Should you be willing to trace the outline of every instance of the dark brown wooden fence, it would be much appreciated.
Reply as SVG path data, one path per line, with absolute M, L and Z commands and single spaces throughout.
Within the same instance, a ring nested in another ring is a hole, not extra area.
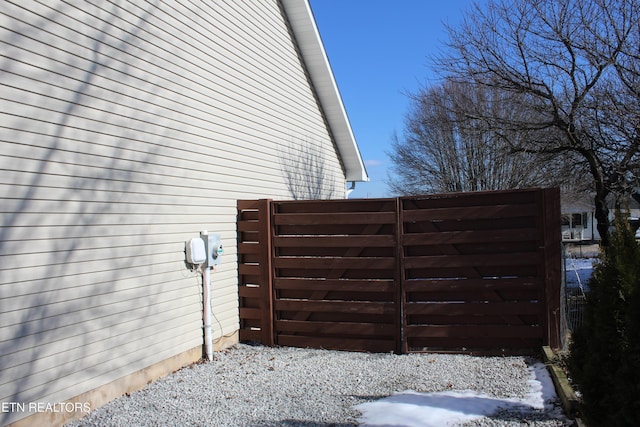
M 559 345 L 560 255 L 560 225 L 559 192 L 555 189 L 546 189 L 438 195 L 384 199 L 313 201 L 238 201 L 240 339 L 265 344 L 385 352 L 443 351 L 466 352 L 512 352 Z

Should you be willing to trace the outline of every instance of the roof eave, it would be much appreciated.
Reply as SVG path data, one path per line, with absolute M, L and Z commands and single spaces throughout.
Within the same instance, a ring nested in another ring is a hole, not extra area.
M 337 146 L 345 168 L 346 181 L 368 181 L 369 178 L 343 103 L 311 9 L 308 0 L 281 0 L 283 6 L 313 85 L 318 97 Z

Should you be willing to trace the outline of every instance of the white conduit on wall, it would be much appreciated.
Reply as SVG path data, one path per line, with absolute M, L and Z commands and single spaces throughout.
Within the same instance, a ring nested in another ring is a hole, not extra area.
M 210 293 L 211 287 L 211 276 L 210 269 L 206 263 L 202 265 L 203 291 L 203 312 L 204 332 L 205 348 L 208 361 L 213 361 L 213 348 L 212 325 L 212 313 Z M 206 240 L 208 237 L 208 232 L 205 230 L 200 233 L 202 238 Z

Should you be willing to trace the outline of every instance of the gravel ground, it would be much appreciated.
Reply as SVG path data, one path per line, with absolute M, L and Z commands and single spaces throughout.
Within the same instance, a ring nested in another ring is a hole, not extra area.
M 272 348 L 240 344 L 231 349 L 216 353 L 214 362 L 191 365 L 151 384 L 142 390 L 111 402 L 68 426 L 211 426 L 219 427 L 296 426 L 356 426 L 360 414 L 353 406 L 407 390 L 422 392 L 473 390 L 498 398 L 524 398 L 529 391 L 529 365 L 536 361 L 523 357 L 473 357 L 465 355 L 421 354 L 400 355 L 359 353 L 295 348 Z M 503 411 L 465 425 L 470 426 L 569 426 L 571 422 L 560 415 L 556 406 L 555 410 Z

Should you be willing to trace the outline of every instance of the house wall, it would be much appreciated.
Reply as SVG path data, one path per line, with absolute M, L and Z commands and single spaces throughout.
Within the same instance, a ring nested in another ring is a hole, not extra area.
M 238 328 L 235 215 L 237 199 L 293 197 L 285 172 L 295 155 L 282 156 L 286 152 L 316 153 L 323 166 L 294 179 L 322 184 L 324 196 L 345 197 L 344 172 L 277 0 L 182 1 L 117 1 L 51 2 L 4 2 L 0 16 L 1 70 L 0 149 L 0 402 L 61 402 L 181 354 L 189 354 L 202 345 L 202 293 L 200 276 L 185 269 L 184 242 L 204 229 L 221 234 L 225 252 L 222 265 L 213 273 L 214 338 L 233 337 Z M 0 411 L 0 426 L 21 419 L 26 413 Z M 321 170 L 326 179 L 308 178 Z

